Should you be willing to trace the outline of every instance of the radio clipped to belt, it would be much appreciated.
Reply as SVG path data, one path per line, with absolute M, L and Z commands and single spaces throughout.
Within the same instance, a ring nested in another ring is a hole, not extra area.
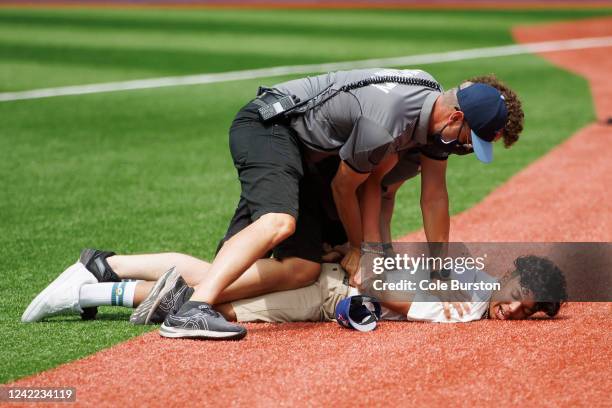
M 258 110 L 260 118 L 263 122 L 267 122 L 284 115 L 287 112 L 291 111 L 299 102 L 299 98 L 294 95 L 286 95 L 273 88 L 260 87 L 258 88 L 257 98 L 254 102 L 261 106 Z
M 322 104 L 341 92 L 346 92 L 374 84 L 387 83 L 395 83 L 407 85 L 426 87 L 441 92 L 441 87 L 437 82 L 423 78 L 407 77 L 399 76 L 381 76 L 369 78 L 347 84 L 335 90 L 325 98 L 318 99 L 326 93 L 334 84 L 331 84 L 316 95 L 306 100 L 302 101 L 295 95 L 287 95 L 274 88 L 259 87 L 255 103 L 261 106 L 258 110 L 260 118 L 263 122 L 268 122 L 280 118 L 286 118 L 293 114 L 302 114 L 313 108 Z

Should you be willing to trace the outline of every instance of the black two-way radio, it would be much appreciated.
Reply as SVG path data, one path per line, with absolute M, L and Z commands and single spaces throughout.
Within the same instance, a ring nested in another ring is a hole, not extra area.
M 296 107 L 296 103 L 295 99 L 291 96 L 283 96 L 278 98 L 279 99 L 272 103 L 267 104 L 263 106 L 258 109 L 259 114 L 262 121 L 266 122 L 279 116 L 291 111 Z
M 422 78 L 411 77 L 407 77 L 396 75 L 388 75 L 386 76 L 376 76 L 357 81 L 344 85 L 325 98 L 317 101 L 317 99 L 330 89 L 335 84 L 331 84 L 316 95 L 306 100 L 300 101 L 295 95 L 285 95 L 274 89 L 275 100 L 260 107 L 258 110 L 261 120 L 265 122 L 272 120 L 279 117 L 287 117 L 292 114 L 302 114 L 326 102 L 341 92 L 347 92 L 359 88 L 375 84 L 386 83 L 396 83 L 405 85 L 420 86 L 429 88 L 441 92 L 441 86 L 435 81 Z

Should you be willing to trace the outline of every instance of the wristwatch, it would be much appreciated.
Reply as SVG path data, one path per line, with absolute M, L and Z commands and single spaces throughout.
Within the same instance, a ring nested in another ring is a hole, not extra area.
M 372 254 L 384 256 L 384 252 L 382 244 L 378 243 L 368 243 L 364 242 L 361 246 L 360 251 L 362 255 L 365 254 Z
M 444 269 L 436 270 L 432 270 L 430 273 L 430 278 L 433 279 L 444 280 L 448 280 L 450 277 L 452 270 L 448 268 L 442 268 Z

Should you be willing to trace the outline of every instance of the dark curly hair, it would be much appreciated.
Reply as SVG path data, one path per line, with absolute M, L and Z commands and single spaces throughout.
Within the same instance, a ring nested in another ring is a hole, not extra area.
M 553 262 L 545 258 L 530 255 L 519 257 L 514 261 L 515 269 L 512 273 L 512 276 L 519 276 L 521 287 L 530 291 L 536 301 L 536 311 L 543 311 L 550 317 L 556 316 L 562 304 L 567 301 L 566 281 L 563 273 Z
M 519 138 L 519 136 L 523 129 L 524 123 L 524 113 L 522 108 L 522 104 L 517 95 L 512 89 L 508 88 L 505 84 L 498 80 L 494 74 L 488 74 L 490 75 L 478 76 L 467 79 L 467 81 L 475 83 L 483 83 L 491 86 L 497 89 L 504 97 L 508 113 L 507 121 L 502 134 L 504 145 L 507 148 L 514 144 Z

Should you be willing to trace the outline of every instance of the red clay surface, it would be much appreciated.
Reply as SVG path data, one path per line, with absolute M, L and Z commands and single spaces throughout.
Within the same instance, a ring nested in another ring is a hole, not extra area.
M 375 332 L 363 334 L 343 329 L 335 324 L 249 324 L 249 335 L 241 342 L 207 342 L 166 340 L 153 332 L 83 359 L 16 382 L 20 386 L 77 386 L 77 405 L 116 406 L 252 405 L 257 406 L 301 405 L 480 406 L 610 406 L 612 346 L 610 342 L 612 303 L 574 304 L 564 307 L 558 319 L 506 322 L 484 321 L 456 325 L 383 322 Z M 453 219 L 453 239 L 550 241 L 595 240 L 610 241 L 612 228 L 606 187 L 610 186 L 612 127 L 591 125 L 513 178 L 480 205 Z M 559 53 L 545 57 L 563 66 L 570 66 L 597 83 L 598 113 L 601 118 L 611 114 L 610 106 L 599 102 L 611 99 L 612 83 L 596 79 L 610 73 L 609 48 Z M 612 35 L 612 21 L 597 20 L 578 24 L 516 29 L 515 35 L 521 42 L 566 37 Z
M 452 218 L 451 241 L 500 242 L 543 242 L 612 241 L 612 203 L 609 191 L 612 185 L 612 163 L 608 156 L 612 149 L 612 124 L 606 125 L 607 118 L 612 118 L 612 86 L 610 82 L 612 70 L 612 48 L 601 48 L 547 53 L 542 56 L 553 63 L 587 78 L 594 98 L 598 121 L 582 129 L 568 140 L 519 173 L 473 208 Z M 534 42 L 605 36 L 612 35 L 612 17 L 587 20 L 581 23 L 559 23 L 545 26 L 519 27 L 512 32 L 517 42 Z M 406 241 L 424 241 L 424 235 L 421 231 L 402 238 Z

